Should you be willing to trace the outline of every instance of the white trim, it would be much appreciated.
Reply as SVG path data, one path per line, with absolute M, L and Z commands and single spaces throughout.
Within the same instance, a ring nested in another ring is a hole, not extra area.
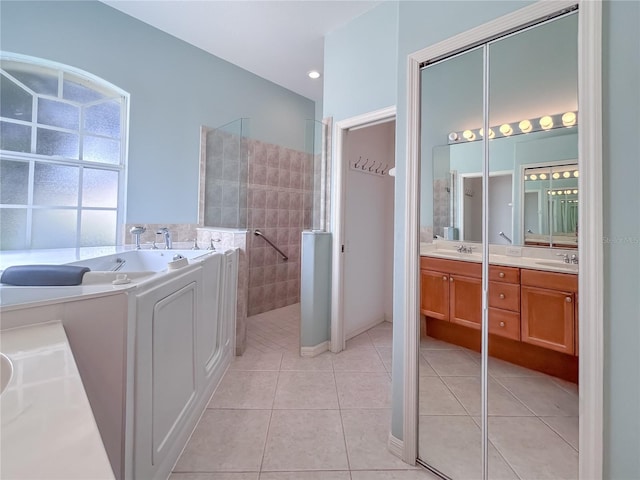
M 404 449 L 404 442 L 396 437 L 390 433 L 388 437 L 387 446 L 389 451 L 394 455 L 400 458 L 402 458 L 403 453 Z
M 579 280 L 580 300 L 579 306 L 580 376 L 579 394 L 580 402 L 580 433 L 579 478 L 601 479 L 603 475 L 603 247 L 602 167 L 601 54 L 602 5 L 600 1 L 579 0 L 575 1 L 555 1 L 543 0 L 408 56 L 407 93 L 407 171 L 404 178 L 406 195 L 404 235 L 407 243 L 404 259 L 405 285 L 404 391 L 403 420 L 403 460 L 414 465 L 417 454 L 418 383 L 417 364 L 419 341 L 418 274 L 419 254 L 417 246 L 419 227 L 417 212 L 419 201 L 419 188 L 420 90 L 420 63 L 435 58 L 579 3 L 578 63 L 579 67 L 579 166 L 581 173 L 579 178 L 580 218 L 579 242 L 581 261 Z
M 334 177 L 335 194 L 333 195 L 332 214 L 332 273 L 331 340 L 331 351 L 337 353 L 345 349 L 344 316 L 344 296 L 343 292 L 344 268 L 342 246 L 344 242 L 344 231 L 346 172 L 348 161 L 345 157 L 344 152 L 347 130 L 355 129 L 395 120 L 396 114 L 396 106 L 391 106 L 382 109 L 345 119 L 334 124 L 333 161 L 332 173 Z
M 330 346 L 330 341 L 326 341 L 311 347 L 305 346 L 300 347 L 300 357 L 314 357 L 324 352 L 329 350 Z

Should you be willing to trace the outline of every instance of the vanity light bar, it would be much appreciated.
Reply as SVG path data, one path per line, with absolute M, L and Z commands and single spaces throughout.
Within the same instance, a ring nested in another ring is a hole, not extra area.
M 538 118 L 521 120 L 521 121 L 494 126 L 489 129 L 489 139 L 502 138 L 539 131 L 545 131 L 557 128 L 571 128 L 577 125 L 577 112 L 571 111 L 552 115 L 546 115 Z M 467 130 L 449 133 L 448 138 L 448 143 L 453 144 L 471 142 L 483 139 L 484 133 L 482 128 L 477 129 Z
M 547 189 L 547 194 L 550 195 L 554 196 L 559 195 L 577 195 L 578 193 L 578 189 L 564 188 L 558 188 L 560 189 L 548 190 Z

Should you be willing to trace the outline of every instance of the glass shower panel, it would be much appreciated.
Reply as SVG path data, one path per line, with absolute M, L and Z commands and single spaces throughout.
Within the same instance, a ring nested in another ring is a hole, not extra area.
M 421 292 L 421 322 L 419 364 L 419 423 L 418 456 L 421 463 L 451 479 L 482 478 L 482 441 L 480 424 L 481 398 L 480 333 L 482 314 L 482 244 L 482 197 L 483 139 L 480 129 L 483 124 L 483 48 L 479 47 L 426 66 L 421 73 L 421 160 L 420 243 L 422 252 L 420 270 Z
M 491 260 L 507 252 L 524 256 L 544 256 L 550 265 L 563 263 L 549 249 L 553 244 L 549 236 L 561 231 L 565 237 L 575 230 L 574 220 L 577 213 L 577 188 L 561 186 L 555 178 L 577 170 L 577 82 L 578 78 L 577 49 L 578 15 L 573 13 L 531 27 L 488 43 L 489 73 L 488 114 L 493 136 L 489 143 L 489 237 L 492 248 Z M 577 357 L 541 346 L 541 339 L 555 335 L 565 323 L 555 312 L 556 304 L 573 328 L 573 294 L 554 290 L 552 283 L 567 280 L 571 275 L 548 272 L 542 262 L 535 267 L 499 262 L 489 265 L 488 420 L 489 460 L 489 478 L 578 478 L 578 450 L 570 439 L 578 429 L 577 387 L 571 377 L 572 366 L 577 366 Z

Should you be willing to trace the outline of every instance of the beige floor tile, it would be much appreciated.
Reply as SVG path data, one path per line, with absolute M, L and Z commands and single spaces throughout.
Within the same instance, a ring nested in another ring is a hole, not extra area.
M 375 471 L 355 471 L 351 472 L 351 480 L 425 480 L 440 479 L 425 469 L 416 469 L 414 470 L 397 470 Z
M 435 339 L 431 337 L 422 337 L 420 340 L 420 349 L 427 349 L 432 350 L 430 349 L 445 350 L 458 350 L 462 348 L 459 346 Z
M 488 409 L 489 415 L 510 416 L 531 416 L 534 414 L 500 384 L 494 380 L 490 378 L 488 385 Z M 476 376 L 470 377 L 441 377 L 444 382 L 463 405 L 470 415 L 481 415 L 481 385 L 480 378 Z
M 333 358 L 333 366 L 335 371 L 370 372 L 387 372 L 376 349 L 372 347 L 361 346 L 349 348 L 337 354 Z
M 568 444 L 538 418 L 522 417 L 491 417 L 489 421 L 489 439 L 496 447 L 510 464 L 522 480 L 565 479 L 578 479 L 578 452 Z
M 423 355 L 432 368 L 441 376 L 465 376 L 480 375 L 480 365 L 474 361 L 471 357 L 464 352 L 459 350 L 423 350 Z
M 501 377 L 497 380 L 533 412 L 537 416 L 579 416 L 579 405 L 578 396 L 568 392 L 559 386 L 549 377 L 531 377 L 527 378 L 515 377 Z
M 345 410 L 341 412 L 350 467 L 354 470 L 371 469 L 393 469 L 408 468 L 408 466 L 397 457 L 389 452 L 387 445 L 390 428 L 390 409 L 354 409 L 352 410 Z
M 338 400 L 335 381 L 333 372 L 319 372 L 282 371 L 279 376 L 277 389 L 275 395 L 274 409 L 338 409 Z
M 481 431 L 469 416 L 419 416 L 419 458 L 448 476 L 455 479 L 482 479 L 481 446 Z M 489 479 L 507 479 L 516 480 L 517 476 L 492 445 L 489 445 Z
M 383 322 L 383 323 L 367 331 L 373 345 L 377 347 L 391 347 L 393 342 L 392 325 L 390 322 Z
M 271 410 L 225 410 L 209 409 L 205 411 L 174 469 L 175 472 L 246 472 L 259 471 L 266 439 Z
M 490 357 L 488 363 L 488 372 L 491 376 L 498 377 L 545 377 L 543 373 L 523 367 L 495 358 Z
M 229 368 L 231 370 L 260 371 L 279 371 L 283 354 L 280 352 L 261 352 L 248 348 L 242 356 L 235 356 Z
M 348 470 L 348 467 L 341 419 L 339 410 L 274 410 L 266 443 L 262 471 Z
M 265 472 L 260 475 L 260 480 L 351 480 L 350 473 L 349 471 L 323 471 L 309 472 L 299 471 L 297 472 Z
M 420 353 L 419 356 L 419 376 L 437 376 L 437 373 L 435 371 L 429 364 L 422 353 Z
M 446 385 L 439 377 L 427 376 L 421 376 L 419 379 L 419 415 L 467 415 L 467 412 Z
M 251 473 L 175 473 L 171 474 L 168 480 L 258 480 L 259 476 L 259 472 L 253 472 Z
M 237 371 L 229 370 L 225 374 L 209 403 L 207 408 L 263 409 L 272 409 L 274 398 L 278 377 L 278 372 L 266 371 Z
M 373 345 L 372 341 L 367 332 L 365 332 L 351 338 L 346 341 L 346 348 L 347 350 L 357 346 L 363 346 L 372 347 Z
M 576 450 L 579 450 L 579 417 L 538 417 L 551 428 Z
M 333 354 L 329 352 L 323 353 L 314 357 L 301 357 L 297 351 L 295 352 L 285 352 L 282 357 L 281 370 L 286 371 L 333 371 Z
M 340 408 L 344 409 L 355 408 L 389 408 L 391 405 L 390 399 L 391 395 L 391 382 L 388 373 L 348 372 L 335 372 L 336 383 Z

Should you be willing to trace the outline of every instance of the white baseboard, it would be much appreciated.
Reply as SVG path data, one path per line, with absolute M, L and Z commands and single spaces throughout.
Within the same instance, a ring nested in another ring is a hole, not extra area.
M 300 355 L 303 357 L 314 357 L 324 352 L 329 350 L 330 346 L 330 341 L 326 341 L 311 347 L 300 347 Z
M 369 323 L 353 331 L 346 334 L 345 335 L 345 340 L 348 340 L 361 334 L 372 328 L 381 324 L 387 321 L 383 318 L 382 318 Z
M 390 452 L 397 457 L 404 461 L 403 455 L 404 449 L 404 441 L 400 440 L 394 436 L 390 433 L 389 433 L 387 445 Z

